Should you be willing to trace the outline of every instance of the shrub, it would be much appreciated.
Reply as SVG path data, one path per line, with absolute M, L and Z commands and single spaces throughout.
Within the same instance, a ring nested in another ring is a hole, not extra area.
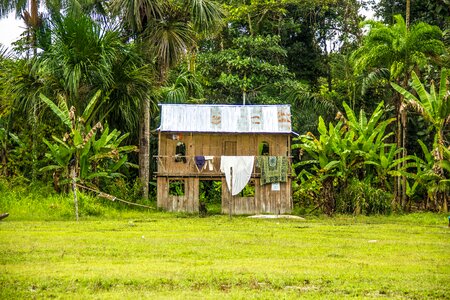
M 393 198 L 393 195 L 381 189 L 373 187 L 368 183 L 354 179 L 349 181 L 348 185 L 339 192 L 336 197 L 336 208 L 337 212 L 359 214 L 387 214 L 391 213 L 391 202 Z

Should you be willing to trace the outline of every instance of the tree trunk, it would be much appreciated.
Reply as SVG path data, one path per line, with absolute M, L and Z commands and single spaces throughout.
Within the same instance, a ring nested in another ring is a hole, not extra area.
M 37 106 L 37 99 L 33 99 L 33 120 L 32 129 L 33 129 L 32 138 L 32 182 L 35 182 L 37 179 L 37 153 L 38 135 Z
M 334 213 L 335 209 L 335 203 L 333 185 L 334 178 L 332 177 L 327 177 L 323 182 L 322 188 L 320 196 L 323 202 L 324 210 L 325 213 L 330 216 Z
M 406 151 L 407 129 L 407 113 L 406 108 L 403 104 L 403 97 L 404 96 L 400 95 L 395 98 L 395 102 L 397 123 L 397 132 L 396 137 L 397 141 L 397 147 L 402 150 L 398 155 L 399 159 L 406 157 L 407 153 Z M 397 187 L 395 195 L 395 200 L 397 205 L 404 209 L 406 208 L 407 200 L 407 182 L 406 177 L 403 175 L 397 178 Z M 403 82 L 404 83 L 400 85 L 405 89 L 407 88 L 409 79 L 409 74 L 406 72 Z M 406 160 L 397 166 L 398 171 L 406 167 Z M 405 65 L 409 65 L 406 62 Z
M 409 29 L 410 25 L 410 0 L 406 0 L 406 11 L 405 15 L 407 16 L 405 16 L 406 22 L 405 20 L 406 24 L 406 28 Z
M 33 127 L 32 140 L 32 182 L 35 182 L 37 179 L 37 153 L 38 135 L 37 104 L 37 100 L 35 97 L 33 100 L 33 120 L 32 129 Z M 31 18 L 30 22 L 31 28 L 32 33 L 31 34 L 32 42 L 31 40 L 31 45 L 33 52 L 33 57 L 37 57 L 37 36 L 36 34 L 39 24 L 38 5 L 37 0 L 30 0 L 30 14 Z
M 443 205 L 443 212 L 448 213 L 448 195 L 446 194 L 444 194 Z
M 5 137 L 4 141 L 2 145 L 2 160 L 3 170 L 1 175 L 6 176 L 6 177 L 9 176 L 8 167 L 7 168 L 8 160 L 8 143 L 9 131 L 12 118 L 12 113 L 10 113 L 6 124 Z
M 406 146 L 407 124 L 407 115 L 406 108 L 405 108 L 400 112 L 401 114 L 402 135 L 402 149 L 403 147 L 402 154 L 402 158 L 406 157 L 407 153 Z M 402 208 L 406 210 L 407 200 L 406 188 L 407 188 L 406 176 L 402 176 L 402 191 L 401 195 L 402 203 Z M 406 160 L 401 163 L 403 170 L 406 166 Z M 403 101 L 402 97 L 401 96 L 401 101 Z
M 34 57 L 36 57 L 37 53 L 37 34 L 36 34 L 40 23 L 38 9 L 38 1 L 36 0 L 30 0 L 30 17 L 29 24 L 26 24 L 31 27 L 31 45 L 33 52 Z
M 400 111 L 401 99 L 396 99 L 395 101 L 397 124 L 396 140 L 397 148 L 399 149 L 401 148 L 402 140 L 401 135 L 402 131 L 401 126 L 401 120 Z M 401 204 L 401 197 L 402 189 L 401 178 L 402 177 L 398 176 L 395 181 L 394 194 L 395 199 L 394 202 L 395 202 L 394 209 L 398 209 Z M 402 156 L 402 152 L 401 152 L 396 155 L 399 160 Z M 401 170 L 401 164 L 397 164 L 397 170 Z
M 77 189 L 76 184 L 77 170 L 76 172 L 77 167 L 77 163 L 76 162 L 69 168 L 71 168 L 70 173 L 71 173 L 72 183 L 72 188 L 74 199 L 74 204 L 76 219 L 77 223 L 79 221 L 78 204 Z
M 139 130 L 139 176 L 142 186 L 142 196 L 144 199 L 148 199 L 149 184 L 150 178 L 150 112 L 149 99 L 144 99 L 141 103 L 140 119 Z
M 445 147 L 444 132 L 442 128 L 437 128 L 437 145 L 436 150 L 434 155 L 435 163 L 434 172 L 444 179 L 445 175 L 444 169 L 442 168 L 442 164 L 444 160 L 444 154 L 443 150 Z M 440 211 L 447 213 L 448 211 L 448 192 L 444 190 L 445 191 L 437 191 L 438 198 L 438 202 Z
M 252 22 L 250 16 L 250 15 L 248 12 L 247 17 L 249 25 L 249 30 L 250 36 L 253 36 L 254 35 L 252 26 Z

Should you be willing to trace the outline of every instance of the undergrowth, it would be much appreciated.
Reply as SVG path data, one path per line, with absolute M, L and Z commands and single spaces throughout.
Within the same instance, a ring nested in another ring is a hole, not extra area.
M 75 217 L 75 212 L 74 197 L 72 192 L 57 194 L 51 186 L 40 183 L 27 185 L 10 183 L 0 179 L 0 213 L 8 212 L 11 218 L 18 220 L 73 220 Z M 79 215 L 81 219 L 98 218 L 113 218 L 125 215 L 138 215 L 143 212 L 155 209 L 154 201 L 146 201 L 145 205 L 151 205 L 151 209 L 135 207 L 130 206 L 117 201 L 113 202 L 105 198 L 98 197 L 95 193 L 89 193 L 77 190 L 78 203 L 79 207 Z M 121 194 L 122 198 L 127 195 Z

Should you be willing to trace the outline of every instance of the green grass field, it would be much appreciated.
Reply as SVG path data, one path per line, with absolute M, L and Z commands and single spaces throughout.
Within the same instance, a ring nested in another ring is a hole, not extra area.
M 15 219 L 14 215 L 0 222 L 0 299 L 61 298 L 90 299 L 120 298 L 131 299 L 141 298 L 172 299 L 278 299 L 311 298 L 315 299 L 370 298 L 411 299 L 450 299 L 450 235 L 446 215 L 424 213 L 399 216 L 354 217 L 350 216 L 322 217 L 308 217 L 304 220 L 268 219 L 249 219 L 244 217 L 210 216 L 205 218 L 156 212 L 135 212 L 113 218 L 82 218 L 80 222 L 55 220 L 47 221 Z

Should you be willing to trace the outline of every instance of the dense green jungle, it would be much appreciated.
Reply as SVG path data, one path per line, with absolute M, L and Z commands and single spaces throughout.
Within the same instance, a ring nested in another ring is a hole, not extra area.
M 298 134 L 292 141 L 293 198 L 295 215 L 336 214 L 372 215 L 422 211 L 447 212 L 450 190 L 450 0 L 216 0 L 74 0 L 62 1 L 14 0 L 0 2 L 0 18 L 12 13 L 26 22 L 23 34 L 11 47 L 0 45 L 0 162 L 0 213 L 17 210 L 40 211 L 40 202 L 28 195 L 70 198 L 72 187 L 78 184 L 136 204 L 155 207 L 156 189 L 154 178 L 158 141 L 155 132 L 160 123 L 159 103 L 206 104 L 290 104 L 292 117 L 292 130 Z M 94 195 L 85 190 L 79 196 L 84 214 L 101 214 L 102 209 L 89 199 Z M 220 213 L 220 199 L 213 192 L 221 187 L 211 186 L 207 196 L 201 196 L 210 211 Z M 126 205 L 117 205 L 116 209 L 127 209 Z M 51 216 L 52 205 L 45 206 Z

